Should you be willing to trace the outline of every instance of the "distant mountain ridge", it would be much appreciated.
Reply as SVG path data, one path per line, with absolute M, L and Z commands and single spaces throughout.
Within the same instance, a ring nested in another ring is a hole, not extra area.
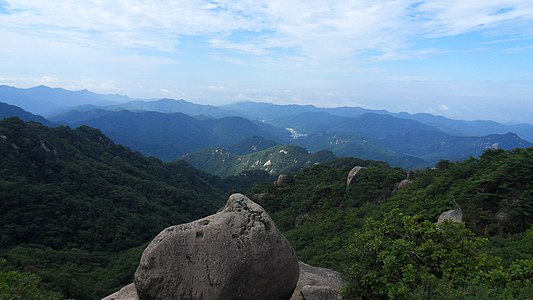
M 358 107 L 348 107 L 322 108 L 311 105 L 299 105 L 295 104 L 285 105 L 247 101 L 218 106 L 197 104 L 184 100 L 164 99 L 152 100 L 131 98 L 123 95 L 98 94 L 86 90 L 76 91 L 40 86 L 27 89 L 21 89 L 0 84 L 0 102 L 18 106 L 32 113 L 48 117 L 60 114 L 72 109 L 83 110 L 103 109 L 110 110 L 146 110 L 167 113 L 174 113 L 179 112 L 194 116 L 204 115 L 209 118 L 216 118 L 232 116 L 239 116 L 254 120 L 261 120 L 270 121 L 278 118 L 296 115 L 306 112 L 326 112 L 335 116 L 353 118 L 368 113 L 385 114 L 400 118 L 414 120 L 437 128 L 449 134 L 457 136 L 482 136 L 492 134 L 502 134 L 513 132 L 529 142 L 533 142 L 533 125 L 524 123 L 508 125 L 488 120 L 465 121 L 451 119 L 426 113 L 418 113 L 412 114 L 404 112 L 392 113 L 385 110 L 375 110 Z
M 295 116 L 307 113 L 327 113 L 333 116 L 353 118 L 369 113 L 384 115 L 389 115 L 398 118 L 413 120 L 431 126 L 435 127 L 451 135 L 470 136 L 481 136 L 493 134 L 504 134 L 509 132 L 513 132 L 529 142 L 533 142 L 533 125 L 525 123 L 508 125 L 488 120 L 477 120 L 473 121 L 457 120 L 425 113 L 419 113 L 411 114 L 406 112 L 392 113 L 385 110 L 375 110 L 358 107 L 348 107 L 322 108 L 311 105 L 282 105 L 266 103 L 244 102 L 220 106 L 222 108 L 233 110 L 243 113 L 246 113 L 252 117 L 272 122 L 281 118 Z
M 450 135 L 437 127 L 428 125 L 415 120 L 398 118 L 387 114 L 366 113 L 354 118 L 336 116 L 326 112 L 305 112 L 299 115 L 284 117 L 272 120 L 268 123 L 296 130 L 301 136 L 293 142 L 312 151 L 323 149 L 329 150 L 340 156 L 354 156 L 366 159 L 387 161 L 393 165 L 408 168 L 417 168 L 431 166 L 440 159 L 460 160 L 473 156 L 477 156 L 487 149 L 494 148 L 509 149 L 531 147 L 531 143 L 521 139 L 515 133 L 497 134 L 478 137 Z
M 205 116 L 208 118 L 218 118 L 236 116 L 245 117 L 245 115 L 234 111 L 225 110 L 212 105 L 203 105 L 190 102 L 181 99 L 177 100 L 164 98 L 162 99 L 150 101 L 136 100 L 124 103 L 105 106 L 82 106 L 74 109 L 79 110 L 87 110 L 96 109 L 115 110 L 144 111 L 151 111 L 165 113 L 183 113 L 192 116 Z
M 42 85 L 26 89 L 17 88 L 0 84 L 0 101 L 20 107 L 32 113 L 46 116 L 47 117 L 62 112 L 66 111 L 73 107 L 87 104 L 100 105 L 107 105 L 135 100 L 124 95 L 100 94 L 94 93 L 87 90 L 73 91 L 57 88 L 52 88 Z
M 199 120 L 182 113 L 168 114 L 148 111 L 134 112 L 124 110 L 120 111 L 91 110 L 89 111 L 74 111 L 52 118 L 55 122 L 76 127 L 82 125 L 92 126 L 101 130 L 115 141 L 139 151 L 147 155 L 151 155 L 167 161 L 175 160 L 185 154 L 211 147 L 232 145 L 254 136 L 261 136 L 274 140 L 279 138 L 260 128 L 251 121 L 240 117 L 229 117 L 218 119 Z
M 214 147 L 227 147 L 253 136 L 259 136 L 281 144 L 296 144 L 311 151 L 328 150 L 339 156 L 353 156 L 369 159 L 386 161 L 393 165 L 408 168 L 430 167 L 440 159 L 459 160 L 479 155 L 486 149 L 495 147 L 504 149 L 530 147 L 533 140 L 533 125 L 528 124 L 506 125 L 491 121 L 464 121 L 426 114 L 393 113 L 383 110 L 373 110 L 357 107 L 320 108 L 312 105 L 279 105 L 266 103 L 244 102 L 222 106 L 200 105 L 183 100 L 163 99 L 151 101 L 142 101 L 115 95 L 100 95 L 84 91 L 74 92 L 44 87 L 39 87 L 27 90 L 10 88 L 10 91 L 22 92 L 22 100 L 31 90 L 32 100 L 42 91 L 45 101 L 51 93 L 75 97 L 82 95 L 107 99 L 119 97 L 123 103 L 100 106 L 85 104 L 53 117 L 52 121 L 73 126 L 88 125 L 100 128 L 115 141 L 147 154 L 166 160 L 173 160 L 184 154 Z M 75 103 L 87 102 L 88 97 L 70 102 Z
M 17 117 L 25 121 L 31 121 L 38 122 L 44 125 L 49 126 L 53 126 L 54 124 L 40 115 L 36 115 L 29 112 L 19 107 L 1 102 L 0 103 L 0 120 L 10 117 Z

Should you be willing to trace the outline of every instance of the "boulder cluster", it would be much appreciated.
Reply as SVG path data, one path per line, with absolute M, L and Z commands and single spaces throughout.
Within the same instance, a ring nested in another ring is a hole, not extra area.
M 341 299 L 342 280 L 337 272 L 307 265 L 299 261 L 292 246 L 278 230 L 273 221 L 262 207 L 241 194 L 233 194 L 217 213 L 189 223 L 168 227 L 156 236 L 144 251 L 135 275 L 134 283 L 126 286 L 119 291 L 104 298 L 105 300 L 184 299 L 328 299 Z

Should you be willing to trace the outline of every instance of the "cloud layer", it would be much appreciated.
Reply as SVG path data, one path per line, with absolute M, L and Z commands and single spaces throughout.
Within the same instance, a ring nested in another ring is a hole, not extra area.
M 180 51 L 180 43 L 191 37 L 201 37 L 209 47 L 240 51 L 254 55 L 279 54 L 318 58 L 332 56 L 376 56 L 385 59 L 399 58 L 418 48 L 416 44 L 419 39 L 441 37 L 476 32 L 495 34 L 503 30 L 512 29 L 514 35 L 531 37 L 533 33 L 533 2 L 526 0 L 445 0 L 421 1 L 417 0 L 301 1 L 253 1 L 249 0 L 235 1 L 224 0 L 204 1 L 197 0 L 165 1 L 124 0 L 118 1 L 65 1 L 53 0 L 43 1 L 9 0 L 2 3 L 4 14 L 0 14 L 1 27 L 37 35 L 59 37 L 72 42 L 102 47 L 122 47 L 172 52 Z

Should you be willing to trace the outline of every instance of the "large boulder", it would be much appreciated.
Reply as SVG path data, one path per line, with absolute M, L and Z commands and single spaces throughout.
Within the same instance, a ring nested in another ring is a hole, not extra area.
M 342 296 L 341 292 L 343 285 L 343 281 L 340 273 L 329 269 L 311 266 L 300 261 L 299 263 L 300 271 L 299 279 L 295 290 L 290 300 L 341 300 Z
M 289 299 L 293 292 L 299 277 L 298 261 L 293 248 L 278 230 L 270 217 L 263 208 L 243 195 L 234 193 L 229 199 L 227 203 L 218 213 L 190 223 L 173 226 L 165 229 L 148 245 L 143 254 L 138 268 L 135 274 L 135 285 L 140 299 Z

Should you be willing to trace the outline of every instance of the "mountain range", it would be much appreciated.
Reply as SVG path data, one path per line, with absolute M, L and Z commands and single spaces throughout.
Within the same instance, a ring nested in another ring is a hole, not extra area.
M 116 142 L 146 154 L 168 161 L 176 160 L 184 155 L 211 148 L 224 148 L 235 155 L 250 154 L 233 152 L 228 147 L 256 136 L 269 140 L 278 145 L 294 144 L 313 152 L 327 150 L 338 156 L 356 156 L 364 159 L 383 160 L 395 166 L 410 168 L 432 167 L 440 159 L 460 160 L 473 156 L 478 156 L 487 149 L 494 148 L 508 149 L 530 147 L 533 140 L 533 126 L 529 124 L 507 125 L 491 121 L 464 121 L 426 114 L 393 113 L 383 110 L 373 110 L 356 107 L 321 108 L 310 105 L 279 105 L 266 103 L 244 102 L 221 106 L 201 105 L 182 100 L 165 99 L 146 101 L 118 95 L 102 95 L 83 90 L 75 92 L 41 86 L 29 89 L 19 89 L 0 85 L 0 99 L 13 104 L 20 103 L 32 113 L 47 111 L 49 120 L 55 123 L 75 127 L 86 125 L 100 129 Z M 38 104 L 48 103 L 47 110 Z
M 117 111 L 100 110 L 72 111 L 65 114 L 52 118 L 54 122 L 75 127 L 86 125 L 98 128 L 117 142 L 149 155 L 157 157 L 167 161 L 175 160 L 187 153 L 194 152 L 205 148 L 232 145 L 254 136 L 262 136 L 269 139 L 279 139 L 274 133 L 277 129 L 273 128 L 269 131 L 262 129 L 251 121 L 240 117 L 228 117 L 217 119 L 210 119 L 200 120 L 182 113 L 163 113 L 151 111 L 134 112 L 125 110 Z M 278 132 L 285 134 L 282 130 Z

